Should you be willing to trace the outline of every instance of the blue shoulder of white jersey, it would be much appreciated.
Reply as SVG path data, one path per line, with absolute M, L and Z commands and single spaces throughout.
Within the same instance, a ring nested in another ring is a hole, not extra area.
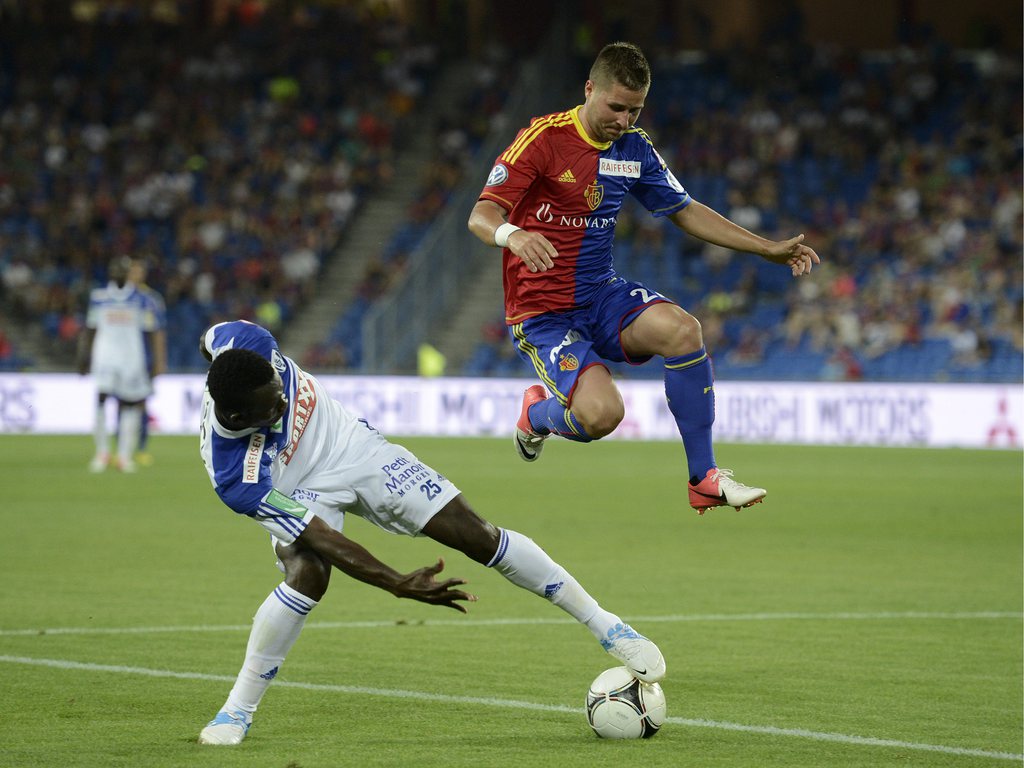
M 97 308 L 114 303 L 124 303 L 130 294 L 123 291 L 117 292 L 108 285 L 93 288 L 90 292 L 90 308 Z
M 162 330 L 166 328 L 166 305 L 162 296 L 156 291 L 148 286 L 137 286 L 137 288 L 144 299 L 148 310 L 152 313 L 155 324 L 154 330 Z
M 279 372 L 284 371 L 286 367 L 276 340 L 271 333 L 261 326 L 242 320 L 221 323 L 213 326 L 206 333 L 205 344 L 214 359 L 222 352 L 229 349 L 246 349 L 256 352 L 272 363 Z

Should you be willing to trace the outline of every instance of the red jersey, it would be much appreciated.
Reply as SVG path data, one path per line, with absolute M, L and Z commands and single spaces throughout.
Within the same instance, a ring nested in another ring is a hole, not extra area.
M 654 216 L 665 216 L 686 207 L 692 199 L 667 167 L 645 132 L 634 126 L 613 142 L 596 142 L 588 137 L 579 119 L 579 107 L 533 119 L 497 159 L 479 199 L 491 200 L 507 210 L 509 223 L 544 234 L 558 252 L 552 269 L 532 274 L 524 263 L 508 249 L 503 249 L 503 279 L 507 325 L 547 312 L 568 310 L 588 304 L 595 289 L 614 276 L 612 249 L 615 225 L 627 192 L 633 194 Z

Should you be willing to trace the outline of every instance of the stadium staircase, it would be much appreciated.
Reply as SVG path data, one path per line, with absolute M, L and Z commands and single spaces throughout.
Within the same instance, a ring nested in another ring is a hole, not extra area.
M 415 373 L 418 345 L 428 342 L 445 354 L 448 375 L 459 375 L 481 337 L 481 326 L 502 316 L 501 257 L 497 249 L 481 244 L 467 229 L 468 216 L 494 160 L 512 138 L 509 132 L 528 122 L 531 117 L 564 107 L 561 79 L 568 70 L 568 51 L 560 41 L 567 38 L 564 20 L 553 25 L 545 41 L 538 45 L 534 57 L 518 62 L 517 80 L 506 102 L 501 118 L 493 123 L 492 129 L 445 209 L 410 258 L 401 282 L 371 307 L 363 323 L 363 371 L 369 373 Z
M 49 372 L 67 371 L 73 360 L 69 361 L 67 355 L 56 349 L 54 343 L 47 335 L 38 321 L 28 321 L 20 319 L 8 318 L 3 320 L 3 325 L 0 329 L 5 333 L 12 345 L 13 353 L 11 357 L 0 361 L 0 372 L 28 371 Z
M 445 356 L 448 375 L 461 375 L 481 336 L 482 328 L 487 322 L 503 318 L 503 298 L 501 264 L 501 252 L 496 248 L 490 249 L 480 246 L 490 260 L 483 263 L 476 259 L 474 275 L 467 290 L 463 290 L 458 312 L 450 313 L 448 321 L 436 331 L 434 346 Z M 468 220 L 468 209 L 465 213 Z
M 354 214 L 353 219 L 318 278 L 318 287 L 315 297 L 279 334 L 282 348 L 292 350 L 296 358 L 311 345 L 327 339 L 339 316 L 353 299 L 372 259 L 379 255 L 405 217 L 419 190 L 420 171 L 428 162 L 434 152 L 435 126 L 444 115 L 451 113 L 473 81 L 472 63 L 459 61 L 446 65 L 432 87 L 424 110 L 417 119 L 417 131 L 396 155 L 394 180 L 387 187 L 373 193 Z

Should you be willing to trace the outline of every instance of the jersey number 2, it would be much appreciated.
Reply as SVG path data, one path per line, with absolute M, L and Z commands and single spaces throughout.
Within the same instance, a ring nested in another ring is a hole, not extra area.
M 644 303 L 648 303 L 654 299 L 659 299 L 663 298 L 660 294 L 654 293 L 650 293 L 643 288 L 635 288 L 630 291 L 630 296 L 635 296 L 640 295 L 642 298 Z

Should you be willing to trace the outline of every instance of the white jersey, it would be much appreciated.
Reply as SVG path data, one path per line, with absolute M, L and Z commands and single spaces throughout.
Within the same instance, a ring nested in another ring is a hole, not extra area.
M 275 338 L 262 327 L 242 320 L 213 325 L 203 340 L 214 358 L 229 349 L 249 349 L 269 360 L 281 377 L 288 408 L 277 425 L 230 431 L 219 422 L 208 389 L 203 397 L 200 451 L 213 486 L 221 500 L 235 512 L 255 519 L 278 540 L 289 545 L 304 529 L 314 513 L 340 532 L 346 508 L 390 532 L 417 535 L 424 524 L 460 491 L 402 447 L 390 443 L 364 420 L 356 417 L 329 396 L 317 380 L 280 353 Z
M 91 291 L 85 326 L 95 331 L 91 352 L 90 369 L 97 383 L 99 391 L 129 402 L 145 399 L 153 392 L 146 359 L 145 334 L 157 330 L 158 322 L 151 303 L 136 287 L 128 284 L 120 288 L 113 281 L 105 287 Z

